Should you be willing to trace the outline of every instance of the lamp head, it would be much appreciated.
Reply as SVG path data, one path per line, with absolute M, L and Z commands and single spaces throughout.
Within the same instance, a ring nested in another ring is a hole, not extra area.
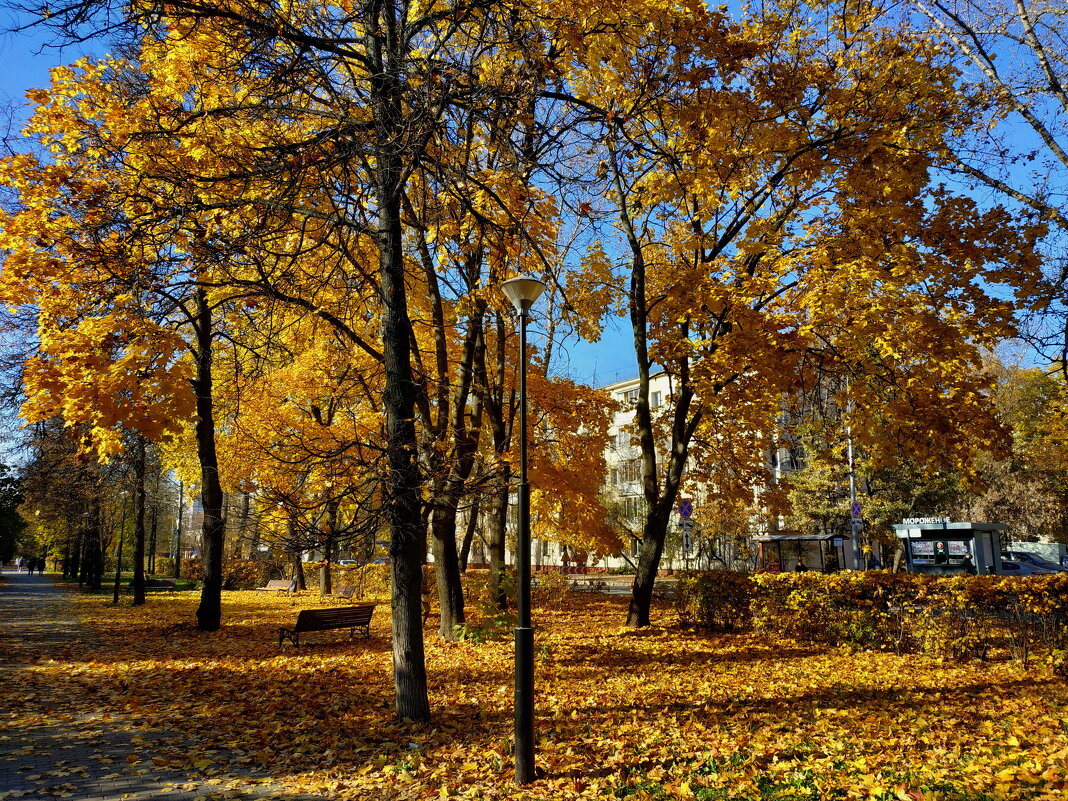
M 516 310 L 523 316 L 527 313 L 546 288 L 546 284 L 540 280 L 530 276 L 525 275 L 510 279 L 502 283 L 501 288 Z

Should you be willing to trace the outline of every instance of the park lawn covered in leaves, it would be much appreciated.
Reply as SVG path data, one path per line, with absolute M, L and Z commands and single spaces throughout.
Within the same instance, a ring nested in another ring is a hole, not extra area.
M 512 647 L 510 634 L 500 641 L 445 643 L 427 628 L 428 672 L 435 720 L 428 726 L 393 721 L 388 602 L 376 609 L 370 641 L 337 632 L 312 633 L 299 650 L 277 647 L 277 626 L 293 623 L 300 608 L 332 603 L 305 592 L 295 599 L 254 592 L 224 592 L 224 630 L 215 634 L 198 633 L 191 622 L 198 597 L 193 592 L 154 596 L 146 607 L 113 606 L 103 597 L 74 598 L 76 613 L 96 635 L 18 671 L 10 671 L 4 722 L 7 736 L 43 722 L 69 724 L 75 737 L 86 726 L 143 728 L 122 770 L 186 770 L 219 786 L 219 797 L 241 797 L 240 773 L 260 769 L 286 788 L 341 799 L 471 798 L 922 799 L 1062 799 L 1068 786 L 1068 687 L 1042 664 L 1026 669 L 1009 662 L 956 664 L 921 656 L 845 651 L 766 640 L 757 635 L 710 636 L 680 628 L 667 608 L 655 613 L 664 626 L 636 631 L 621 629 L 626 599 L 575 595 L 536 613 L 539 781 L 521 790 L 512 782 Z

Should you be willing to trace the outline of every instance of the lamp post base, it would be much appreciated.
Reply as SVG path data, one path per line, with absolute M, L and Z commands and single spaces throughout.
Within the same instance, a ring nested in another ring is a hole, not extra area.
M 534 757 L 534 631 L 532 627 L 516 627 L 515 632 L 515 769 L 516 783 L 521 785 L 530 783 L 535 779 Z

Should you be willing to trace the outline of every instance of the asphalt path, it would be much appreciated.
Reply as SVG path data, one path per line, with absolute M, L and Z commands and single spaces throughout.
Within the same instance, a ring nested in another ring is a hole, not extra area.
M 30 575 L 7 566 L 0 577 L 0 800 L 64 798 L 84 801 L 147 801 L 158 798 L 173 801 L 208 801 L 212 799 L 278 799 L 282 801 L 326 801 L 323 796 L 289 792 L 274 783 L 269 773 L 256 772 L 228 763 L 223 753 L 214 762 L 226 766 L 202 771 L 161 767 L 139 756 L 150 746 L 162 753 L 181 753 L 188 748 L 181 733 L 155 730 L 115 709 L 72 710 L 63 680 L 65 669 L 93 649 L 92 633 L 80 625 L 71 612 L 70 593 L 78 591 L 50 576 Z

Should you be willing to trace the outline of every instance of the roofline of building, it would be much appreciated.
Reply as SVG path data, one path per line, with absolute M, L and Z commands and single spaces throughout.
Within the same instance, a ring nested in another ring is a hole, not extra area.
M 624 387 L 638 382 L 640 377 L 635 375 L 634 377 L 599 387 L 598 389 L 602 391 L 610 391 Z M 656 378 L 664 375 L 668 375 L 666 370 L 659 370 L 650 374 L 650 379 Z

